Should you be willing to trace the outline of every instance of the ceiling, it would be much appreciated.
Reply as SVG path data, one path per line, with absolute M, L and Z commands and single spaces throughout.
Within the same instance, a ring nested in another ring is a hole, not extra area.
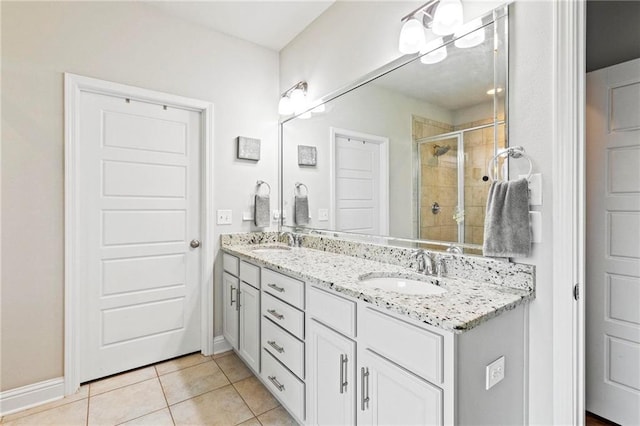
M 208 0 L 210 1 L 150 1 L 146 3 L 171 15 L 250 42 L 278 51 L 283 48 L 329 7 L 333 4 L 335 0 L 255 1 L 246 1 L 242 0 L 228 1 Z

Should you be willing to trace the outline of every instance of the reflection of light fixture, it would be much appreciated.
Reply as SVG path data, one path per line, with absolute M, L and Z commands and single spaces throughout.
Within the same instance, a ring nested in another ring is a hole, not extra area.
M 278 110 L 279 114 L 284 115 L 288 115 L 293 113 L 298 114 L 305 111 L 308 106 L 306 97 L 308 85 L 307 82 L 301 81 L 283 93 L 279 101 Z
M 321 113 L 325 112 L 326 108 L 324 103 L 322 103 L 311 110 L 312 113 Z
M 452 34 L 463 24 L 463 8 L 460 0 L 431 0 L 400 19 L 404 24 L 402 27 L 399 39 L 399 49 L 402 54 L 411 54 L 424 50 L 425 40 L 424 28 L 431 28 L 434 34 L 439 35 L 445 35 Z
M 440 36 L 440 38 L 430 41 L 420 53 L 424 55 L 420 57 L 421 63 L 426 64 L 433 64 L 443 61 L 447 56 L 447 48 L 443 45 L 443 40 Z M 436 47 L 441 46 L 440 49 Z M 436 50 L 432 50 L 436 48 Z
M 457 48 L 469 48 L 474 47 L 484 42 L 485 38 L 485 31 L 482 27 L 482 20 L 479 18 L 473 20 L 466 24 L 457 31 L 455 32 L 454 37 L 456 39 L 454 43 Z
M 486 93 L 488 95 L 494 95 L 496 93 L 500 93 L 504 90 L 500 87 L 499 87 L 495 89 L 492 89 L 494 88 L 488 90 Z

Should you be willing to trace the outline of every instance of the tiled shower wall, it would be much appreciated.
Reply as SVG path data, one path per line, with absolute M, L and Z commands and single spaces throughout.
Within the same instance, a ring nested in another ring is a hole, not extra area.
M 418 152 L 421 160 L 420 179 L 421 192 L 420 207 L 419 238 L 425 239 L 456 242 L 458 238 L 457 231 L 457 224 L 453 217 L 457 204 L 457 178 L 458 168 L 456 139 L 451 139 L 420 145 Z M 489 127 L 463 133 L 465 151 L 464 176 L 465 180 L 464 191 L 464 211 L 465 243 L 482 244 L 483 240 L 484 220 L 486 200 L 490 182 L 481 180 L 487 173 L 487 165 L 493 154 L 494 127 Z M 414 140 L 491 123 L 492 119 L 477 121 L 455 126 L 413 115 L 413 136 Z M 452 146 L 448 152 L 440 156 L 434 156 L 433 144 Z M 498 127 L 498 146 L 505 147 L 504 124 Z M 433 202 L 438 202 L 441 211 L 437 214 L 433 214 L 431 208 Z

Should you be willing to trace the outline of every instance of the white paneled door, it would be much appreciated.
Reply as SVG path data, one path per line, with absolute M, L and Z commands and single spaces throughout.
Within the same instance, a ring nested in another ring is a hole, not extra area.
M 79 232 L 81 317 L 80 332 L 80 381 L 83 382 L 191 352 L 200 350 L 200 261 L 200 154 L 201 112 L 82 91 L 79 105 L 78 188 L 80 212 L 78 227 Z
M 586 281 L 586 410 L 623 425 L 640 425 L 640 59 L 629 62 L 589 73 L 587 77 L 587 256 Z
M 387 190 L 386 169 L 386 155 L 383 151 L 384 145 L 378 141 L 372 141 L 362 137 L 341 135 L 335 134 L 335 162 L 334 166 L 335 174 L 335 230 L 379 235 L 388 233 L 386 213 L 387 209 L 386 205 L 387 201 L 383 196 Z

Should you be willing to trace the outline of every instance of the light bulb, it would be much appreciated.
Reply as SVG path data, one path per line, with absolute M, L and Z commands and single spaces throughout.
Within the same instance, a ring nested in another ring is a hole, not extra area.
M 281 96 L 278 106 L 278 111 L 280 115 L 289 115 L 293 113 L 294 111 L 290 100 L 288 96 L 283 96 L 282 98 Z
M 443 61 L 447 56 L 447 51 L 446 46 L 443 46 L 443 40 L 441 37 L 431 41 L 427 44 L 421 52 L 422 56 L 420 58 L 421 63 L 426 64 L 433 64 Z
M 399 40 L 399 51 L 404 54 L 412 54 L 420 51 L 423 47 L 425 43 L 425 37 L 424 28 L 421 22 L 415 18 L 411 18 L 404 23 L 401 30 Z
M 463 23 L 463 8 L 460 0 L 441 0 L 435 12 L 433 20 L 432 29 L 433 33 L 437 35 L 446 35 L 453 34 Z
M 297 88 L 291 92 L 289 97 L 294 113 L 298 113 L 304 111 L 306 108 L 306 95 L 303 89 Z
M 481 19 L 478 18 L 466 24 L 457 31 L 455 32 L 454 37 L 456 39 L 454 43 L 457 48 L 469 48 L 477 46 L 484 42 L 485 38 L 485 29 L 481 27 L 482 24 Z

